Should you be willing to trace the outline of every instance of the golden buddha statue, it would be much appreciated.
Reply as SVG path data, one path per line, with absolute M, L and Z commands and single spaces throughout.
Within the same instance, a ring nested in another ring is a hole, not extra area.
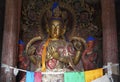
M 81 55 L 81 51 L 83 47 L 83 42 L 78 40 L 72 40 L 72 42 L 67 42 L 64 37 L 64 34 L 66 30 L 66 27 L 63 21 L 61 20 L 63 19 L 57 18 L 51 18 L 49 22 L 47 23 L 49 24 L 46 24 L 48 35 L 47 39 L 46 39 L 36 48 L 32 46 L 27 49 L 27 53 L 31 61 L 36 65 L 37 65 L 36 71 L 41 71 L 45 72 L 45 71 L 49 72 L 53 71 L 57 72 L 61 71 L 65 72 L 66 71 L 71 71 L 75 70 L 75 65 L 77 65 L 79 63 Z M 62 81 L 63 79 L 63 75 L 59 76 L 56 78 L 61 78 Z
M 46 68 L 51 70 L 52 69 L 58 69 L 67 68 L 71 65 L 70 64 L 74 67 L 74 65 L 75 65 L 79 62 L 81 53 L 80 53 L 82 49 L 82 45 L 81 42 L 75 41 L 74 40 L 71 44 L 71 42 L 67 42 L 64 38 L 64 34 L 66 30 L 66 28 L 62 20 L 58 18 L 52 18 L 49 23 L 50 24 L 46 24 L 48 35 L 47 39 L 42 42 L 36 50 L 33 46 L 28 49 L 27 52 L 30 57 L 30 58 L 34 64 L 37 64 L 38 62 L 34 54 L 36 54 L 36 56 L 39 56 L 42 61 L 42 62 L 39 62 L 39 66 L 37 67 L 41 67 L 41 63 L 43 67 L 43 63 L 44 61 L 45 67 L 45 68 L 40 70 L 45 71 Z M 42 56 L 46 57 L 44 58 L 44 60 Z

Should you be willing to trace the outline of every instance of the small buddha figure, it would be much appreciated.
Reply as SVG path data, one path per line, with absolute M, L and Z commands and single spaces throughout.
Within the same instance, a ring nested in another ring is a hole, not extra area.
M 51 8 L 52 14 L 52 16 L 56 17 L 60 17 L 60 16 L 62 12 L 59 7 L 59 3 L 58 2 L 54 2 Z
M 86 41 L 87 43 L 87 47 L 82 54 L 82 60 L 84 68 L 84 70 L 91 70 L 97 68 L 96 61 L 97 57 L 97 53 L 95 49 L 95 38 L 91 36 L 89 36 Z

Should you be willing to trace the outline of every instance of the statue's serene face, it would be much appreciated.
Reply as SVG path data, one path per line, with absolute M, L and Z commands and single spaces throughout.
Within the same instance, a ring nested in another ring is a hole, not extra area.
M 59 20 L 53 20 L 50 22 L 49 31 L 50 36 L 52 39 L 56 39 L 60 37 L 61 35 L 61 29 L 63 29 L 62 24 L 63 23 Z

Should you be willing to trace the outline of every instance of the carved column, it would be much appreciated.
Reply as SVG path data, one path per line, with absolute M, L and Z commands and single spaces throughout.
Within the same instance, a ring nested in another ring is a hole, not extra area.
M 20 17 L 18 16 L 20 12 L 17 12 L 20 10 L 18 6 L 20 6 L 19 3 L 21 0 L 6 0 L 5 13 L 5 17 L 4 28 L 3 39 L 2 54 L 2 59 L 1 63 L 4 64 L 8 64 L 6 65 L 14 66 L 15 68 L 17 61 L 16 63 L 17 57 L 17 49 L 18 37 L 19 29 L 18 24 L 19 26 L 18 22 L 20 22 L 17 20 L 20 20 Z M 5 82 L 15 82 L 15 76 L 13 74 L 13 70 L 9 69 L 11 70 L 5 73 L 5 68 L 2 68 L 0 81 Z
M 102 14 L 102 20 L 103 34 L 103 62 L 105 66 L 107 63 L 107 62 L 118 63 L 118 53 L 117 42 L 117 38 L 116 25 L 115 10 L 115 1 L 113 0 L 101 0 Z M 115 68 L 114 71 L 115 74 L 118 73 Z

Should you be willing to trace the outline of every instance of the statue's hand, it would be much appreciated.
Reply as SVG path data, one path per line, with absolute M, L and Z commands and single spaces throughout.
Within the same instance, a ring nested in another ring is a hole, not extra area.
M 34 46 L 33 46 L 29 47 L 29 48 L 27 52 L 27 56 L 28 54 L 29 56 L 34 54 L 36 49 Z
M 53 58 L 58 59 L 60 58 L 60 56 L 58 52 L 55 52 L 52 54 Z
M 77 51 L 81 51 L 82 49 L 82 43 L 79 41 L 75 41 L 73 44 L 75 48 Z
M 29 47 L 27 51 L 26 50 L 26 54 L 29 56 L 30 61 L 34 64 L 37 64 L 36 58 L 34 54 L 35 54 L 35 52 L 36 48 L 34 46 L 30 46 L 32 47 Z
M 57 52 L 55 48 L 51 47 L 51 56 L 56 59 L 60 59 L 58 58 L 60 57 L 58 52 Z

